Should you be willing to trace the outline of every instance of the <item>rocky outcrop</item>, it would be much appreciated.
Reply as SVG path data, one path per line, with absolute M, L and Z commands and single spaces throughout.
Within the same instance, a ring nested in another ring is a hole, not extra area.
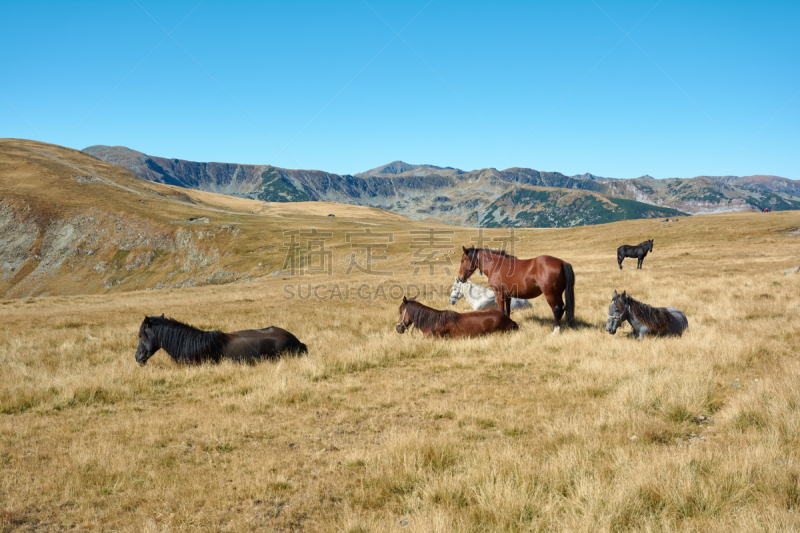
M 221 259 L 228 252 L 227 237 L 237 230 L 229 226 L 214 226 L 198 228 L 187 228 L 180 226 L 163 226 L 146 219 L 113 213 L 94 208 L 84 212 L 67 211 L 59 212 L 43 210 L 38 206 L 8 199 L 0 202 L 0 298 L 69 293 L 69 283 L 80 285 L 82 293 L 91 288 L 111 288 L 126 282 L 132 288 L 180 287 L 202 285 L 224 279 L 232 281 L 241 275 L 222 271 Z

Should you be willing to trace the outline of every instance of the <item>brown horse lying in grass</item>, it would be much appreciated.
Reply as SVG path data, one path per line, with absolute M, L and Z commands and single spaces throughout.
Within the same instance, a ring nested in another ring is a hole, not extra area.
M 139 329 L 139 342 L 135 356 L 137 363 L 143 366 L 154 353 L 163 348 L 176 363 L 197 364 L 207 361 L 220 362 L 222 358 L 252 364 L 264 358 L 275 358 L 285 351 L 300 354 L 307 353 L 307 347 L 291 333 L 278 327 L 224 333 L 220 331 L 204 331 L 163 316 L 145 317 Z
M 474 337 L 495 332 L 502 332 L 518 329 L 518 324 L 504 314 L 495 309 L 465 313 L 459 313 L 452 311 L 442 311 L 431 308 L 413 300 L 407 300 L 404 296 L 399 309 L 400 318 L 396 326 L 396 331 L 401 334 L 412 326 L 422 331 L 425 336 L 459 337 L 463 336 Z

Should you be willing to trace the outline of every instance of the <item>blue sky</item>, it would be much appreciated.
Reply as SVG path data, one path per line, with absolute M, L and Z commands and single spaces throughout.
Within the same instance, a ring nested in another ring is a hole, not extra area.
M 453 2 L 442 0 L 323 2 L 120 1 L 22 2 L 4 0 L 0 29 L 0 136 L 34 139 L 80 149 L 94 144 L 123 145 L 152 155 L 193 160 L 262 164 L 353 174 L 397 159 L 466 169 L 524 167 L 574 174 L 587 172 L 616 178 L 772 174 L 800 180 L 800 2 L 614 2 L 607 0 L 563 2 Z

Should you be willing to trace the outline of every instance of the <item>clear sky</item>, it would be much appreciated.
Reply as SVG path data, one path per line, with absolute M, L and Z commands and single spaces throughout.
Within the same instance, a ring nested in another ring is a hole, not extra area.
M 0 136 L 35 139 L 79 149 L 95 144 L 122 145 L 153 155 L 193 160 L 243 163 L 355 173 L 396 160 L 466 169 L 524 167 L 574 174 L 587 172 L 616 178 L 772 174 L 800 180 L 800 2 L 678 1 L 457 2 L 442 0 L 317 2 L 127 1 L 3 1 L 0 19 Z

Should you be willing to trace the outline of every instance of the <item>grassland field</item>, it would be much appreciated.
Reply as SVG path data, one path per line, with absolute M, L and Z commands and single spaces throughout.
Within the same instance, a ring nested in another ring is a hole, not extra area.
M 511 315 L 521 326 L 518 332 L 476 339 L 446 340 L 396 334 L 397 299 L 287 299 L 286 285 L 450 285 L 453 280 L 438 267 L 435 276 L 412 276 L 410 238 L 401 218 L 385 222 L 397 235 L 380 267 L 394 273 L 380 278 L 344 270 L 348 249 L 341 230 L 334 235 L 333 275 L 275 276 L 244 283 L 169 290 L 119 291 L 0 300 L 0 531 L 340 531 L 344 532 L 615 531 L 791 531 L 800 530 L 800 320 L 800 274 L 782 274 L 800 263 L 800 212 L 777 212 L 767 215 L 748 213 L 685 217 L 676 222 L 638 220 L 560 230 L 517 230 L 516 256 L 551 254 L 570 262 L 576 273 L 576 326 L 551 336 L 551 311 L 542 297 L 533 301 L 533 309 Z M 309 346 L 309 355 L 248 366 L 230 364 L 179 367 L 161 351 L 143 368 L 135 364 L 136 333 L 144 315 L 164 314 L 205 329 L 235 330 L 274 325 L 288 329 Z M 690 327 L 682 338 L 631 339 L 627 324 L 613 337 L 603 330 L 612 291 L 623 290 L 647 304 L 676 307 L 687 315 Z M 630 258 L 619 271 L 614 253 L 620 244 L 637 244 L 649 237 L 656 242 L 641 271 Z M 477 231 L 451 227 L 454 250 Z M 444 295 L 422 300 L 439 309 L 451 308 Z M 485 231 L 490 238 L 509 234 L 500 229 Z

